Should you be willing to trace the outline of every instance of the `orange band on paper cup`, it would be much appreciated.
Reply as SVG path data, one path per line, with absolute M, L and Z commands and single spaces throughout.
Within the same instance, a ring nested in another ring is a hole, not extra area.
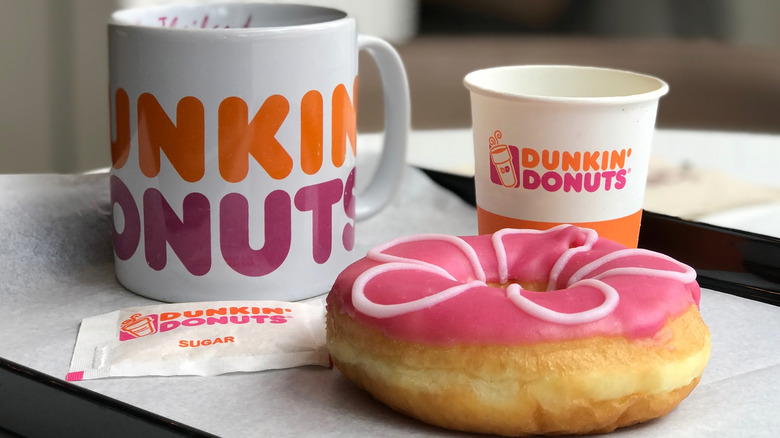
M 639 231 L 642 214 L 642 209 L 627 216 L 605 221 L 572 223 L 574 225 L 581 227 L 594 229 L 601 236 L 617 242 L 631 248 L 637 248 Z M 559 223 L 532 221 L 503 216 L 489 212 L 477 205 L 478 225 L 478 234 L 490 234 L 505 228 L 523 228 L 545 230 L 561 224 Z

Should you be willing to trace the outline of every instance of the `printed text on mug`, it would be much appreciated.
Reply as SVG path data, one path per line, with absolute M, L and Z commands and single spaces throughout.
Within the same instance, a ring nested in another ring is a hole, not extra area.
M 127 260 L 135 254 L 143 236 L 145 260 L 156 271 L 166 268 L 168 245 L 191 275 L 205 275 L 211 268 L 211 220 L 218 220 L 220 252 L 226 263 L 238 274 L 257 277 L 269 274 L 279 268 L 288 256 L 292 242 L 292 214 L 310 214 L 312 222 L 312 259 L 319 264 L 327 262 L 332 252 L 332 237 L 334 208 L 342 208 L 349 222 L 343 225 L 341 243 L 347 251 L 354 248 L 354 168 L 344 181 L 338 178 L 301 187 L 293 193 L 275 189 L 261 199 L 248 199 L 241 193 L 228 193 L 214 206 L 203 193 L 193 192 L 184 197 L 180 218 L 161 192 L 154 187 L 146 188 L 141 199 L 135 199 L 126 184 L 116 175 L 111 178 L 111 201 L 122 210 L 124 226 L 114 230 L 114 248 L 118 259 Z M 237 97 L 229 97 L 220 102 L 217 114 L 217 154 L 220 177 L 227 182 L 238 183 L 248 177 L 251 160 L 256 162 L 268 176 L 275 180 L 284 180 L 294 171 L 293 153 L 298 154 L 300 170 L 307 175 L 316 175 L 324 167 L 323 138 L 323 98 L 319 91 L 311 90 L 301 97 L 300 105 L 300 145 L 280 144 L 275 135 L 290 114 L 290 102 L 282 95 L 269 96 L 250 120 L 247 103 Z M 205 111 L 202 101 L 189 95 L 178 101 L 174 123 L 152 93 L 143 93 L 137 98 L 138 166 L 146 178 L 157 178 L 162 152 L 183 181 L 193 183 L 203 179 L 206 169 Z M 355 108 L 345 86 L 340 83 L 331 94 L 331 153 L 329 159 L 333 166 L 340 169 L 346 161 L 348 140 L 353 158 L 356 150 Z M 115 94 L 115 138 L 111 145 L 113 167 L 119 169 L 127 165 L 130 154 L 130 103 L 127 93 L 121 87 Z M 264 232 L 264 245 L 258 249 L 251 248 L 249 241 L 250 228 L 261 227 Z M 264 214 L 263 223 L 250 222 L 249 203 L 262 203 Z

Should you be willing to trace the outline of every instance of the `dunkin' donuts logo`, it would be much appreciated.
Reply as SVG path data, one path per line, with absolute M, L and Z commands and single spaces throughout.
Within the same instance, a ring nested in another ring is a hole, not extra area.
M 234 306 L 191 310 L 179 312 L 169 312 L 145 314 L 135 313 L 120 323 L 119 341 L 127 341 L 170 331 L 180 328 L 219 325 L 274 324 L 283 324 L 288 322 L 292 315 L 293 310 L 289 308 L 277 307 Z
M 240 183 L 248 177 L 250 167 L 258 168 L 272 180 L 315 176 L 325 169 L 341 168 L 356 155 L 356 114 L 353 100 L 344 84 L 338 84 L 325 98 L 317 89 L 306 92 L 300 99 L 291 100 L 279 94 L 268 96 L 254 115 L 250 112 L 248 103 L 238 97 L 227 97 L 214 108 L 209 108 L 198 98 L 189 95 L 178 100 L 174 114 L 169 114 L 153 94 L 144 92 L 134 101 L 137 138 L 137 160 L 131 160 L 131 100 L 123 88 L 116 89 L 112 115 L 115 128 L 111 146 L 113 167 L 118 170 L 133 165 L 145 178 L 156 179 L 160 172 L 163 159 L 175 171 L 183 185 L 202 181 L 206 172 L 206 155 L 216 155 L 220 179 L 228 183 Z M 345 177 L 310 183 L 291 191 L 279 189 L 251 199 L 240 193 L 229 193 L 217 201 L 195 190 L 186 195 L 180 205 L 173 203 L 156 187 L 147 188 L 141 196 L 134 196 L 121 176 L 113 175 L 110 182 L 112 206 L 118 207 L 123 217 L 123 226 L 114 230 L 114 249 L 119 260 L 128 260 L 138 252 L 142 239 L 144 260 L 154 270 L 161 271 L 168 265 L 169 247 L 191 275 L 202 276 L 212 269 L 212 245 L 218 245 L 223 259 L 230 268 L 241 275 L 259 277 L 275 272 L 289 256 L 293 237 L 292 215 L 309 215 L 311 223 L 312 260 L 321 265 L 330 259 L 335 243 L 350 252 L 354 247 L 355 198 L 353 192 L 355 179 L 353 170 Z M 300 139 L 292 145 L 276 137 L 284 123 L 299 129 Z M 260 230 L 265 238 L 262 247 L 250 246 L 250 228 Z M 206 124 L 215 128 L 216 148 L 212 151 L 206 148 Z M 250 217 L 250 202 L 263 205 L 263 218 Z M 340 208 L 347 219 L 345 224 L 334 220 Z M 340 242 L 332 242 L 333 230 L 341 237 Z M 330 127 L 325 127 L 325 112 L 329 113 Z M 330 155 L 324 153 L 324 145 L 330 143 Z M 213 239 L 212 230 L 220 234 Z
M 492 183 L 509 188 L 522 188 L 528 190 L 545 190 L 549 192 L 589 192 L 619 190 L 624 188 L 631 170 L 625 167 L 626 159 L 632 155 L 632 149 L 600 150 L 571 152 L 540 148 L 519 147 L 501 142 L 502 134 L 498 129 L 489 139 L 490 169 L 490 178 Z

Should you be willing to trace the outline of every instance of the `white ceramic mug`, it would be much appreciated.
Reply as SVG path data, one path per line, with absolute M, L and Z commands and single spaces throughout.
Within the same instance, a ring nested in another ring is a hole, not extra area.
M 125 287 L 144 296 L 168 302 L 246 299 L 298 300 L 327 292 L 338 273 L 354 259 L 355 220 L 375 214 L 391 199 L 401 178 L 410 119 L 408 83 L 400 58 L 387 42 L 357 33 L 354 19 L 337 10 L 303 5 L 243 3 L 159 7 L 114 12 L 109 23 L 110 91 L 112 138 L 111 196 L 114 215 L 114 241 L 117 278 Z M 385 103 L 385 141 L 379 168 L 364 192 L 354 196 L 356 137 L 356 93 L 358 53 L 363 48 L 375 58 L 382 77 Z
M 659 98 L 668 92 L 668 84 L 657 78 L 632 72 L 603 68 L 579 66 L 524 65 L 490 68 L 469 73 L 463 80 L 471 95 L 475 159 L 475 183 L 479 233 L 484 235 L 506 227 L 547 229 L 563 222 L 594 229 L 604 236 L 630 247 L 637 245 L 652 140 Z

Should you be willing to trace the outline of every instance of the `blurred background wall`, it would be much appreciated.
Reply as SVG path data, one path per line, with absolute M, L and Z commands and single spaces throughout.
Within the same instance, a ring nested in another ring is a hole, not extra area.
M 414 129 L 429 129 L 468 126 L 468 97 L 460 82 L 465 71 L 482 66 L 529 62 L 585 63 L 639 69 L 661 76 L 677 74 L 674 63 L 686 65 L 687 80 L 671 81 L 670 103 L 676 92 L 681 106 L 662 103 L 659 126 L 780 131 L 780 123 L 772 123 L 773 114 L 763 118 L 745 115 L 728 118 L 735 123 L 721 123 L 718 118 L 687 119 L 684 103 L 697 97 L 705 99 L 715 90 L 742 81 L 736 74 L 745 69 L 776 89 L 780 87 L 780 31 L 780 2 L 757 0 L 429 0 L 297 0 L 301 3 L 329 5 L 348 11 L 357 18 L 361 32 L 386 38 L 397 46 L 409 70 L 412 92 Z M 106 19 L 115 8 L 172 2 L 160 0 L 0 0 L 0 173 L 55 172 L 77 172 L 109 166 L 109 136 Z M 360 130 L 381 130 L 381 100 L 372 66 L 361 61 Z M 713 59 L 729 68 L 730 73 L 697 94 L 681 94 L 675 84 L 696 84 L 709 75 Z M 747 77 L 757 100 L 762 98 L 768 86 Z M 780 90 L 775 99 L 760 102 L 764 109 L 780 103 Z M 731 92 L 737 100 L 746 92 L 738 87 Z M 712 59 L 697 65 L 689 63 L 698 57 Z M 672 67 L 656 68 L 656 61 L 671 63 Z M 453 98 L 452 106 L 444 100 Z

